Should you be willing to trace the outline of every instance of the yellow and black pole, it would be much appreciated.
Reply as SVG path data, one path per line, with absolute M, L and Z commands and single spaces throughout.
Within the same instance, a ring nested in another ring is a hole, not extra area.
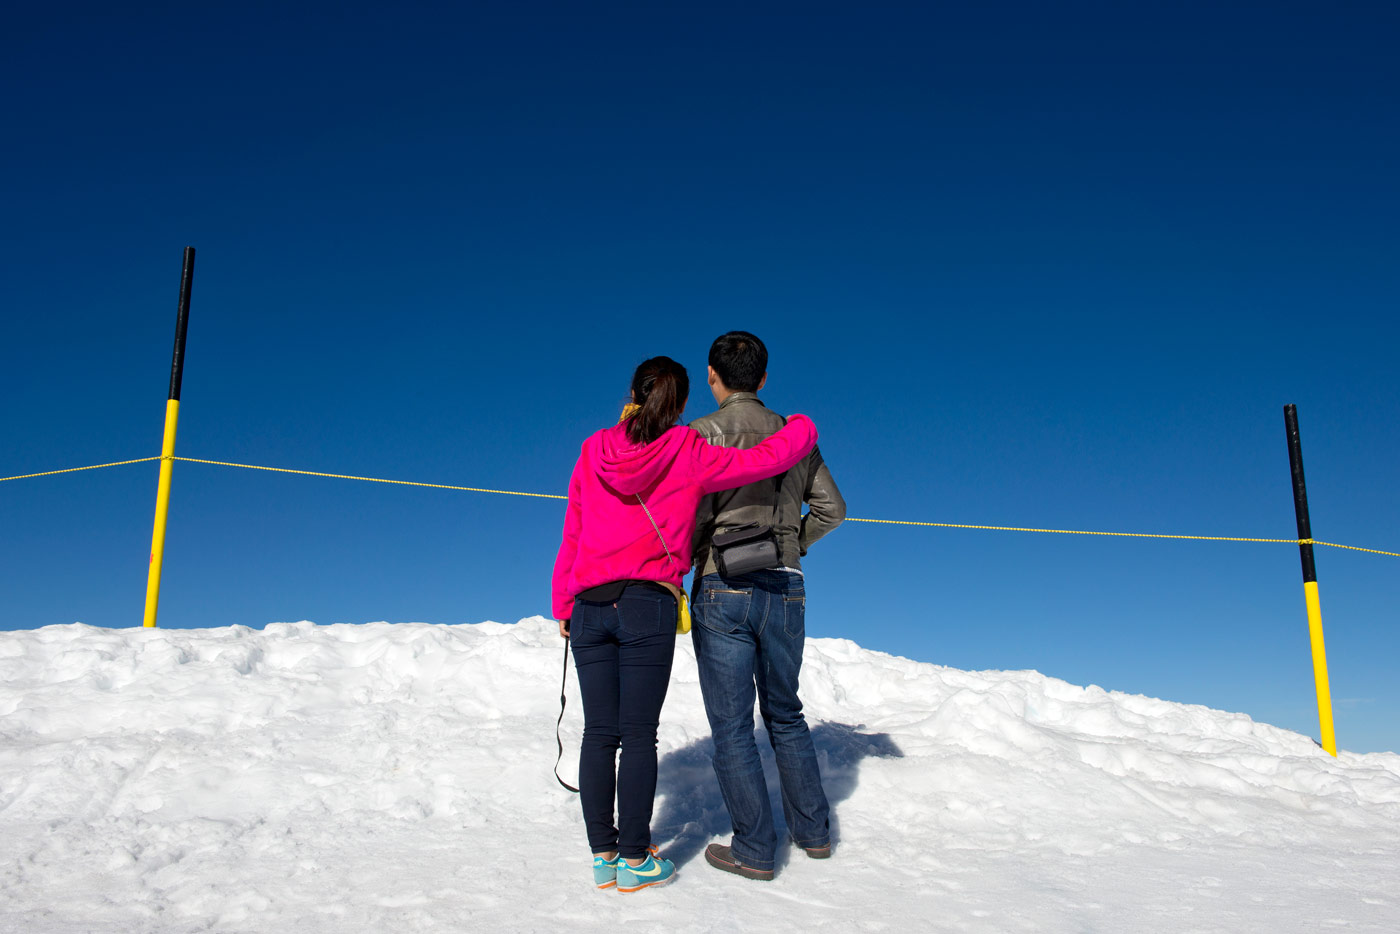
M 1320 724 L 1320 743 L 1324 750 L 1335 757 L 1337 753 L 1318 590 L 1296 407 L 1290 403 L 1284 407 L 1300 551 Z
M 195 248 L 187 246 L 184 251 L 169 395 L 167 402 L 154 525 L 150 555 L 144 618 L 144 627 L 155 627 L 159 600 L 164 548 L 183 369 L 188 316 L 195 257 Z

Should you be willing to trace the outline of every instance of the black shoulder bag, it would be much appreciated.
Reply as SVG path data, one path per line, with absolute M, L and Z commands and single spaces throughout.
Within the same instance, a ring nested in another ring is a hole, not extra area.
M 773 520 L 767 524 L 750 523 L 712 536 L 712 545 L 717 567 L 722 577 L 728 578 L 759 570 L 776 568 L 781 565 L 781 559 L 773 526 L 777 523 L 778 504 L 781 498 L 781 488 L 786 472 L 776 477 L 773 507 Z

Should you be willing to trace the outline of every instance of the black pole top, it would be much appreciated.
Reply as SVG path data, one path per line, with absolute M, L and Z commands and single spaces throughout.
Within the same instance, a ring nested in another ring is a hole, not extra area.
M 194 269 L 195 248 L 188 245 L 184 250 L 181 282 L 178 305 L 176 330 L 172 363 L 169 399 L 178 401 L 180 397 L 186 341 L 188 316 Z
M 1296 406 L 1288 403 L 1284 408 L 1285 421 L 1293 488 L 1298 539 L 1312 539 Z M 1316 575 L 1313 548 L 1312 544 L 1300 544 L 1302 571 L 1305 583 L 1316 581 Z

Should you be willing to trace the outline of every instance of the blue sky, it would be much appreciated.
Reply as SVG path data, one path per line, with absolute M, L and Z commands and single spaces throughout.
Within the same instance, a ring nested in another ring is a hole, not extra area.
M 0 162 L 9 244 L 0 263 L 3 476 L 159 454 L 182 247 L 198 248 L 178 455 L 483 487 L 562 493 L 581 439 L 616 417 L 633 365 L 660 352 L 683 361 L 697 384 L 686 417 L 710 410 L 702 379 L 709 340 L 731 327 L 756 331 L 771 347 L 769 405 L 812 415 L 853 516 L 1038 527 L 1289 538 L 1295 533 L 1281 407 L 1298 404 L 1317 538 L 1400 551 L 1397 216 L 1396 13 L 1379 5 L 961 4 L 461 4 L 27 8 L 0 37 L 8 141 Z M 809 556 L 809 633 L 960 668 L 1032 668 L 1079 683 L 1220 707 L 1317 735 L 1297 548 L 1283 545 L 1112 539 L 847 524 Z M 473 622 L 548 613 L 548 578 L 563 516 L 557 502 L 176 465 L 160 621 L 163 626 L 261 625 L 281 620 Z M 155 464 L 0 484 L 0 628 L 140 625 L 155 489 Z M 1340 746 L 1357 752 L 1399 748 L 1400 559 L 1322 548 L 1318 567 Z

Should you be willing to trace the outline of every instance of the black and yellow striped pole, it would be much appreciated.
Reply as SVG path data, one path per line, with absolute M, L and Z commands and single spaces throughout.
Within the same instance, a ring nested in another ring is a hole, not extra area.
M 1284 409 L 1300 551 L 1320 724 L 1320 743 L 1324 750 L 1335 757 L 1337 753 L 1317 583 L 1296 405 L 1288 404 Z
M 155 627 L 158 607 L 176 434 L 186 340 L 187 325 L 195 256 L 195 248 L 187 246 L 184 251 L 169 395 L 167 403 L 154 525 L 149 564 L 144 620 L 144 627 Z

